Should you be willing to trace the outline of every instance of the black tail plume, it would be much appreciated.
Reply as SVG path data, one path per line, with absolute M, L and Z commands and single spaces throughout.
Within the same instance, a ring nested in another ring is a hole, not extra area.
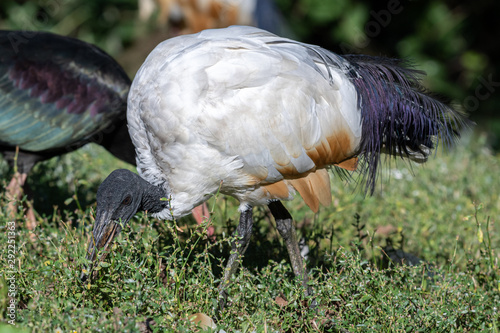
M 362 140 L 360 145 L 359 154 L 362 158 L 361 170 L 366 174 L 366 190 L 373 193 L 381 153 L 387 153 L 395 156 L 406 157 L 418 162 L 425 162 L 432 149 L 437 147 L 438 142 L 442 141 L 446 147 L 451 146 L 459 137 L 462 130 L 471 124 L 462 112 L 455 110 L 437 97 L 426 91 L 420 83 L 420 79 L 424 72 L 410 68 L 406 62 L 402 60 L 358 55 L 344 55 L 343 58 L 349 62 L 351 66 L 350 77 L 358 92 L 359 107 L 362 111 Z

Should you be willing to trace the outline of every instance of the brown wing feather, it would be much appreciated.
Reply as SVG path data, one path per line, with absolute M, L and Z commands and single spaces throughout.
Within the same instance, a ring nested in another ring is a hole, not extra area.
M 310 208 L 313 212 L 317 212 L 319 208 L 319 203 L 325 206 L 331 205 L 331 192 L 329 175 L 326 169 L 321 169 L 307 175 L 306 177 L 297 179 L 290 180 L 288 181 L 300 194 L 304 201 Z

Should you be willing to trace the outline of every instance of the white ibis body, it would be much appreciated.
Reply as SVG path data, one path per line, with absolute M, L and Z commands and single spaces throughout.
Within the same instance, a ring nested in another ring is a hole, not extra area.
M 285 240 L 295 274 L 302 277 L 305 286 L 307 280 L 296 239 L 291 217 L 279 200 L 291 200 L 297 191 L 312 210 L 317 210 L 320 203 L 327 205 L 331 199 L 329 177 L 326 168 L 335 165 L 350 170 L 358 169 L 365 174 L 368 190 L 374 187 L 381 152 L 424 162 L 439 138 L 448 143 L 458 136 L 458 131 L 466 123 L 462 115 L 425 93 L 418 81 L 419 72 L 405 68 L 400 61 L 362 56 L 340 56 L 319 47 L 282 38 L 257 28 L 235 26 L 170 39 L 162 43 L 150 54 L 133 81 L 128 101 L 128 121 L 131 138 L 136 148 L 138 177 L 124 170 L 114 171 L 100 186 L 97 196 L 97 215 L 94 230 L 95 245 L 90 244 L 88 258 L 95 261 L 97 249 L 107 246 L 120 229 L 116 221 L 127 222 L 137 210 L 147 210 L 157 218 L 170 220 L 185 215 L 218 191 L 239 199 L 241 216 L 237 231 L 239 239 L 229 260 L 220 288 L 222 307 L 225 301 L 225 287 L 237 265 L 236 257 L 245 252 L 252 231 L 252 206 L 267 204 L 276 220 L 277 228 Z

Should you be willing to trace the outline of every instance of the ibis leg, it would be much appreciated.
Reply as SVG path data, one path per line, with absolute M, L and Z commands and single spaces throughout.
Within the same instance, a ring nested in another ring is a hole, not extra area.
M 287 248 L 294 274 L 302 279 L 304 288 L 305 288 L 307 296 L 312 294 L 312 288 L 307 285 L 308 281 L 308 277 L 300 251 L 292 218 L 290 214 L 280 201 L 273 201 L 267 206 L 270 208 L 271 212 L 275 219 L 278 231 L 283 238 Z
M 230 281 L 231 276 L 233 275 L 238 267 L 238 258 L 246 252 L 251 236 L 253 223 L 252 212 L 252 208 L 250 205 L 248 209 L 241 212 L 240 219 L 237 229 L 234 235 L 238 237 L 233 242 L 230 256 L 226 265 L 222 281 L 219 286 L 219 307 L 221 311 L 224 307 L 227 299 L 227 293 L 226 289 Z

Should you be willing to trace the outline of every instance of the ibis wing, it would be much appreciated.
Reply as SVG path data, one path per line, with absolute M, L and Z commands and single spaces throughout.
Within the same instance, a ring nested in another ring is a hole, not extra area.
M 40 151 L 60 148 L 76 145 L 89 139 L 93 134 L 111 126 L 119 118 L 124 119 L 126 115 L 126 98 L 130 84 L 130 80 L 122 69 L 112 58 L 96 47 L 78 40 L 46 33 L 31 33 L 16 31 L 0 31 L 0 140 L 5 144 L 31 151 Z

